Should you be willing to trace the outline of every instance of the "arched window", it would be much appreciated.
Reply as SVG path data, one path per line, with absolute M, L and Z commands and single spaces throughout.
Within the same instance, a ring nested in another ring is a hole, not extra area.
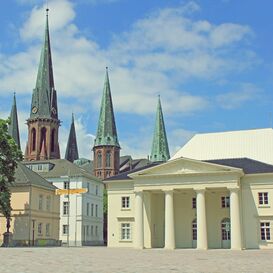
M 97 155 L 97 168 L 101 168 L 102 166 L 102 156 L 101 152 L 98 152 Z
M 228 218 L 224 218 L 221 222 L 221 228 L 222 240 L 230 240 L 230 219 Z
M 32 148 L 32 151 L 35 151 L 36 149 L 36 129 L 34 128 L 32 128 L 31 133 Z
M 195 218 L 192 222 L 192 240 L 197 240 L 197 219 Z
M 111 153 L 112 152 L 108 151 L 106 153 L 106 167 L 111 167 Z
M 43 142 L 46 144 L 46 129 L 44 126 L 41 130 L 41 137 L 40 148 L 41 150 Z
M 55 144 L 55 129 L 53 129 L 51 133 L 51 152 L 54 152 Z

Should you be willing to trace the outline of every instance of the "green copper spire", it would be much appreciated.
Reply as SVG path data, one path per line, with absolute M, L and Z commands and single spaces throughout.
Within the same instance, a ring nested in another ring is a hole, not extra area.
M 48 16 L 48 8 L 46 11 L 46 20 L 45 33 L 44 44 L 42 48 L 40 59 L 39 67 L 36 81 L 36 85 L 33 91 L 30 118 L 38 118 L 36 117 L 51 118 L 58 119 L 57 98 L 56 91 L 54 85 L 53 71 L 51 51 L 49 31 Z
M 107 145 L 120 147 L 119 145 L 116 127 L 113 108 L 110 86 L 108 73 L 108 69 L 106 66 L 106 73 L 102 99 L 100 113 L 98 126 L 97 130 L 97 134 L 95 140 L 94 147 Z
M 151 158 L 150 158 L 152 162 L 161 161 L 167 161 L 170 157 L 166 132 L 164 122 L 162 110 L 160 98 L 160 95 L 158 98 L 157 112 L 156 115 L 156 121 L 153 139 Z
M 72 119 L 69 136 L 68 140 L 67 145 L 65 156 L 65 160 L 66 159 L 70 161 L 73 162 L 79 158 L 78 151 L 76 135 L 75 127 L 74 122 L 74 116 L 72 113 Z
M 20 144 L 19 128 L 18 123 L 17 109 L 16 102 L 16 98 L 15 93 L 14 93 L 12 109 L 11 108 L 10 120 L 10 124 L 8 129 L 9 135 L 13 137 L 19 149 L 21 149 Z

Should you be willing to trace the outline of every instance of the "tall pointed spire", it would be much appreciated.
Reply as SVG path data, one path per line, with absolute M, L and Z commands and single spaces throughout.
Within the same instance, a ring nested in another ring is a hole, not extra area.
M 106 66 L 106 72 L 103 93 L 100 112 L 97 134 L 94 143 L 93 151 L 93 155 L 94 159 L 93 166 L 94 175 L 102 179 L 115 175 L 119 173 L 120 153 L 120 145 L 119 145 L 116 127 L 112 102 L 108 70 Z
M 65 159 L 69 160 L 69 161 L 73 162 L 79 158 L 78 151 L 76 135 L 75 127 L 74 122 L 74 116 L 72 113 L 72 119 L 69 136 L 68 139 L 66 151 L 65 155 Z
M 46 9 L 46 16 L 45 33 L 44 42 L 41 53 L 40 58 L 39 67 L 36 81 L 36 85 L 33 92 L 31 110 L 30 117 L 33 118 L 39 117 L 52 118 L 58 119 L 57 96 L 54 84 L 53 70 L 51 50 L 49 30 L 48 15 L 48 9 Z
M 158 97 L 158 101 L 156 117 L 156 122 L 154 132 L 152 148 L 151 156 L 151 160 L 152 162 L 161 161 L 167 161 L 170 157 L 168 145 L 167 137 L 165 129 L 164 121 L 161 104 L 160 97 L 159 95 Z
M 8 129 L 9 135 L 13 137 L 19 149 L 21 149 L 20 144 L 20 137 L 19 132 L 18 117 L 17 112 L 16 97 L 15 93 L 14 93 L 12 109 L 11 108 L 10 120 L 10 124 Z
M 97 135 L 96 135 L 94 147 L 98 146 L 107 145 L 120 147 L 119 145 L 116 127 L 113 108 L 111 93 L 110 86 L 108 71 L 108 67 L 106 67 L 106 72 L 104 85 L 102 101 L 101 104 L 99 120 L 97 131 Z
M 53 70 L 51 50 L 48 17 L 48 7 L 46 10 L 46 18 L 44 42 L 42 47 L 36 83 L 32 96 L 31 110 L 29 119 L 27 120 L 28 130 L 28 138 L 25 155 L 25 160 L 59 159 L 60 157 L 59 143 L 58 141 L 60 121 L 58 118 L 57 95 L 54 84 Z

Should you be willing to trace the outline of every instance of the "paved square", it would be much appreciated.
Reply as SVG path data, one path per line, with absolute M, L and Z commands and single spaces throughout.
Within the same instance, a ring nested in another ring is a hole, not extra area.
M 172 251 L 167 251 L 163 249 L 155 249 L 143 250 L 97 247 L 67 248 L 64 247 L 60 248 L 0 248 L 0 256 L 1 262 L 0 273 L 57 273 L 101 273 L 120 273 L 124 272 L 137 273 L 142 273 L 146 272 L 157 273 L 180 272 L 187 273 L 191 272 L 204 273 L 224 273 L 228 272 L 237 273 L 242 273 L 273 272 L 273 250 L 252 250 L 242 251 L 216 250 L 200 251 L 189 249 L 185 250 L 179 249 Z

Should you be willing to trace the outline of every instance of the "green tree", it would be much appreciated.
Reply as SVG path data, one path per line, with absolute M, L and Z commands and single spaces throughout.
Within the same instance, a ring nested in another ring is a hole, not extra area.
M 7 231 L 9 231 L 9 225 L 11 214 L 11 209 L 10 199 L 11 195 L 9 187 L 12 183 L 14 179 L 15 170 L 17 166 L 16 162 L 22 160 L 22 154 L 13 138 L 8 134 L 8 130 L 9 120 L 0 119 L 0 213 L 3 214 L 7 221 Z

